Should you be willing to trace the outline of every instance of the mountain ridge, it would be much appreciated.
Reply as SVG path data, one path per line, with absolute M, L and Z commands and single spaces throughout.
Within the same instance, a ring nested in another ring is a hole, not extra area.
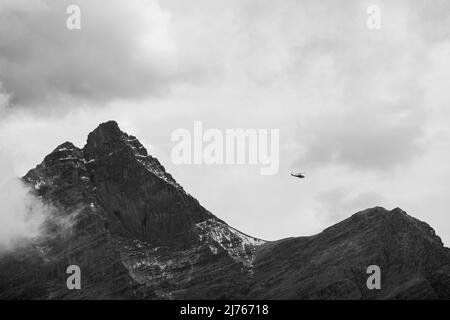
M 399 208 L 388 210 L 378 207 L 363 210 L 313 236 L 288 238 L 274 241 L 266 241 L 240 232 L 212 214 L 182 188 L 157 159 L 151 156 L 137 138 L 122 132 L 114 120 L 99 125 L 89 136 L 82 150 L 70 142 L 63 143 L 44 158 L 43 162 L 27 173 L 22 179 L 37 197 L 54 208 L 53 216 L 45 226 L 46 236 L 34 240 L 28 246 L 0 257 L 0 298 L 15 299 L 450 299 L 450 249 L 444 247 L 441 240 L 429 225 L 410 216 Z M 83 289 L 71 291 L 65 287 L 66 268 L 72 264 L 81 266 Z M 366 287 L 367 269 L 371 264 L 380 266 L 383 277 L 381 290 L 370 290 Z

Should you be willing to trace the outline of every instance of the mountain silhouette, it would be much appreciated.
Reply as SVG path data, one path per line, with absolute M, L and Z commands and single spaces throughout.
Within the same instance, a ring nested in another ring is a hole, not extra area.
M 410 216 L 399 208 L 390 211 L 380 207 L 364 210 L 314 236 L 283 239 L 278 241 L 266 241 L 242 233 L 212 214 L 182 188 L 157 159 L 151 156 L 137 138 L 121 131 L 116 122 L 110 121 L 102 124 L 89 134 L 86 145 L 81 149 L 68 142 L 63 143 L 47 156 L 36 168 L 29 171 L 22 179 L 34 195 L 54 210 L 43 228 L 42 236 L 31 240 L 21 247 L 0 256 L 0 299 L 450 299 L 450 249 L 446 248 L 430 226 Z M 68 290 L 66 268 L 71 265 L 79 265 L 82 276 L 82 290 Z M 379 266 L 381 273 L 381 289 L 369 289 L 367 268 L 373 265 Z

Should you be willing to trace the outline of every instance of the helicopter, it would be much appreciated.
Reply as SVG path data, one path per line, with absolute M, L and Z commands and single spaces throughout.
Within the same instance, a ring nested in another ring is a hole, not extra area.
M 305 178 L 305 174 L 304 176 L 305 173 L 291 173 L 291 176 L 298 178 Z

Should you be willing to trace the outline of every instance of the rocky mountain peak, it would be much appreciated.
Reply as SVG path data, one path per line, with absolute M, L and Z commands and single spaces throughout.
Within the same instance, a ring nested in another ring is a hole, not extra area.
M 56 148 L 55 148 L 53 152 L 69 151 L 76 150 L 80 150 L 71 142 L 67 141 L 60 145 Z
M 73 143 L 69 142 L 65 142 L 56 148 L 48 155 L 44 159 L 42 166 L 52 166 L 58 164 L 63 164 L 69 162 L 79 161 L 83 161 L 84 156 L 82 150 L 73 145 Z
M 95 159 L 93 158 L 97 157 L 101 157 L 120 150 L 124 148 L 125 145 L 123 139 L 122 139 L 126 134 L 121 131 L 118 125 L 115 121 L 110 121 L 104 123 L 100 125 L 93 131 L 88 135 L 87 143 L 84 150 L 87 160 Z
M 0 298 L 59 299 L 63 298 L 114 299 L 132 298 L 151 299 L 384 299 L 450 298 L 450 250 L 444 247 L 440 239 L 429 225 L 410 216 L 399 208 L 389 210 L 379 207 L 363 210 L 313 236 L 293 238 L 267 242 L 245 234 L 233 228 L 202 207 L 198 201 L 183 190 L 155 157 L 149 155 L 137 138 L 122 131 L 114 120 L 102 124 L 91 133 L 84 148 L 80 149 L 66 141 L 50 153 L 41 164 L 27 174 L 23 179 L 44 202 L 56 204 L 56 217 L 70 222 L 71 232 L 54 232 L 51 239 L 45 238 L 27 248 L 0 259 Z M 73 264 L 78 265 L 83 272 L 83 290 L 68 291 L 65 285 L 66 267 Z M 372 264 L 380 267 L 383 281 L 381 290 L 369 290 L 366 285 L 367 269 Z
M 120 138 L 123 133 L 120 129 L 118 124 L 116 121 L 112 120 L 100 124 L 97 128 L 90 133 L 88 137 L 88 141 L 92 139 L 95 140 L 99 141 L 106 140 L 112 140 Z

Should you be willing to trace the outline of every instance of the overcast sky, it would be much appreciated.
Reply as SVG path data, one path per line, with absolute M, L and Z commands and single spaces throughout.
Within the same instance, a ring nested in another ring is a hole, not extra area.
M 0 153 L 16 175 L 22 175 L 62 142 L 69 140 L 82 147 L 88 134 L 101 122 L 113 119 L 126 131 L 137 136 L 176 179 L 210 211 L 242 231 L 266 239 L 314 234 L 360 210 L 378 205 L 391 209 L 399 206 L 411 215 L 428 222 L 450 246 L 450 95 L 448 87 L 450 80 L 450 2 L 446 0 L 325 1 L 207 0 L 184 1 L 0 0 Z M 280 170 L 278 175 L 262 176 L 256 166 L 173 165 L 170 158 L 172 131 L 178 128 L 192 129 L 194 120 L 202 120 L 205 128 L 280 128 Z M 81 7 L 81 30 L 68 30 L 66 9 L 71 3 Z M 374 4 L 381 8 L 381 30 L 368 30 L 366 7 Z M 307 179 L 301 180 L 290 177 L 290 171 L 307 171 Z

